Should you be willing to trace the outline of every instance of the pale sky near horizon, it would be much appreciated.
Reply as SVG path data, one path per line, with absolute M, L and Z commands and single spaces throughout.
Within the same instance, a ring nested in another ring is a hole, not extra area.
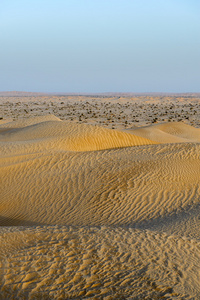
M 200 92 L 200 0 L 79 0 L 1 0 L 0 7 L 0 91 L 62 92 L 92 93 L 103 92 Z

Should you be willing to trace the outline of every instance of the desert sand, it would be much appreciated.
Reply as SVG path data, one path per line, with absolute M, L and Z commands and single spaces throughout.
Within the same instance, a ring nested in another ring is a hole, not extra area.
M 8 97 L 4 95 L 0 100 L 1 115 L 0 126 L 0 299 L 160 299 L 200 299 L 200 120 L 200 99 L 196 96 L 134 96 L 53 96 L 43 95 L 20 97 Z

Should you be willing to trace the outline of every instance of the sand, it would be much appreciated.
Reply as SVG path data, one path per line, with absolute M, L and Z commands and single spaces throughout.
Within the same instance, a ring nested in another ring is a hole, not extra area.
M 199 99 L 165 98 L 154 97 L 142 99 L 77 97 L 76 101 L 71 97 L 62 97 L 64 104 L 60 104 L 60 97 L 36 97 L 2 97 L 0 102 L 3 114 L 0 125 L 0 299 L 200 299 L 200 152 Z M 56 109 L 63 106 L 68 107 L 68 112 L 64 109 L 67 118 L 60 118 L 59 113 L 53 113 L 49 107 L 50 101 Z M 132 108 L 139 108 L 134 114 L 140 114 L 139 122 L 131 121 Z M 109 116 L 113 115 L 113 121 L 111 125 L 104 123 L 109 106 Z M 118 120 L 122 107 L 126 107 L 125 118 Z M 172 119 L 168 120 L 171 106 L 177 111 Z M 80 121 L 72 118 L 74 109 L 76 115 L 83 114 Z M 160 120 L 163 111 L 167 111 L 165 120 Z M 84 119 L 86 111 L 89 111 L 90 119 Z M 192 110 L 197 111 L 193 119 Z M 154 113 L 159 121 L 155 121 Z M 39 111 L 34 110 L 39 105 Z M 24 108 L 30 112 L 24 113 Z

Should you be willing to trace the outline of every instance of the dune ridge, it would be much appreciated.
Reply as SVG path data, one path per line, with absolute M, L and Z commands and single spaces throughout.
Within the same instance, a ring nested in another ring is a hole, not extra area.
M 63 121 L 53 116 L 45 116 L 0 124 L 0 295 L 0 299 L 136 299 L 200 299 L 200 242 L 199 238 L 200 222 L 200 155 L 199 130 L 181 123 L 159 124 L 143 128 L 131 129 L 126 132 L 92 125 Z

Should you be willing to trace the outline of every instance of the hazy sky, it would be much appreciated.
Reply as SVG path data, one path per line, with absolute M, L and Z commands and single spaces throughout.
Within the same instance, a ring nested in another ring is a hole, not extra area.
M 10 91 L 15 90 L 20 91 L 53 92 L 200 92 L 200 0 L 27 0 L 0 0 L 0 91 Z

